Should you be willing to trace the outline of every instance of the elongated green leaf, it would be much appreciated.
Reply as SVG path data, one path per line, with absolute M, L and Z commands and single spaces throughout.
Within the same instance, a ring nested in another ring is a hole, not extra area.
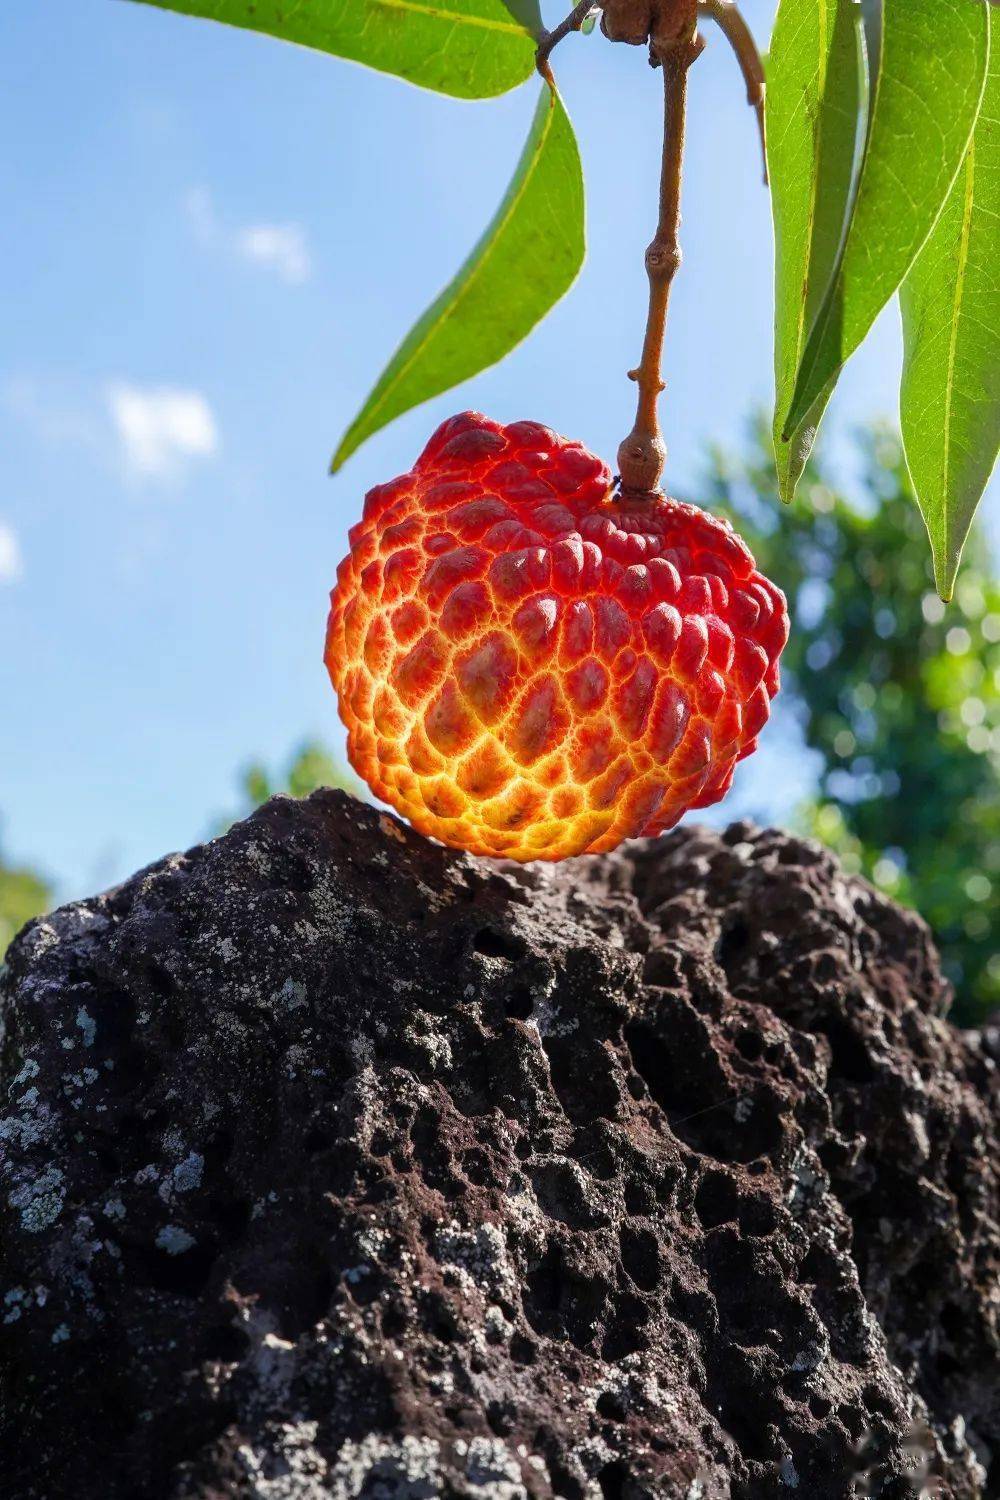
M 460 98 L 482 98 L 498 95 L 525 81 L 533 71 L 535 43 L 529 24 L 517 18 L 502 0 L 143 0 L 161 8 L 257 31 L 333 54 L 400 77 L 420 86 Z
M 960 167 L 977 116 L 985 82 L 989 45 L 987 0 L 866 0 L 866 37 L 879 43 L 869 60 L 868 121 L 864 151 L 837 269 L 811 330 L 804 350 L 785 428 L 787 434 L 806 419 L 907 274 L 935 224 Z M 875 26 L 871 7 L 881 3 L 881 28 Z
M 583 178 L 573 128 L 558 95 L 544 85 L 529 136 L 503 201 L 488 228 L 456 276 L 420 318 L 389 363 L 340 444 L 331 466 L 334 473 L 362 442 L 401 413 L 442 392 L 497 362 L 520 342 L 572 284 L 582 264 L 585 250 Z
M 774 437 L 780 491 L 786 502 L 792 498 L 833 384 L 822 393 L 805 419 L 784 438 L 799 363 L 811 327 L 834 273 L 851 195 L 853 168 L 861 119 L 860 71 L 853 0 L 780 0 L 767 67 L 767 149 L 775 233 L 775 368 L 776 402 Z
M 990 74 L 981 110 L 966 157 L 938 223 L 901 289 L 905 356 L 901 396 L 901 422 L 907 461 L 932 544 L 936 582 L 942 597 L 950 599 L 965 538 L 1000 448 L 1000 11 L 993 12 Z

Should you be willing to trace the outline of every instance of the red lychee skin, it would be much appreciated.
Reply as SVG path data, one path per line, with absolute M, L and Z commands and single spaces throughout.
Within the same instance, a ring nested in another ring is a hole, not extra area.
M 587 450 L 530 421 L 502 426 L 476 413 L 462 413 L 441 425 L 410 472 L 369 492 L 331 599 L 325 658 L 348 732 L 348 758 L 372 790 L 425 834 L 477 854 L 542 861 L 610 850 L 627 838 L 666 831 L 688 810 L 716 803 L 729 789 L 737 761 L 752 753 L 779 685 L 778 658 L 788 636 L 788 616 L 783 593 L 755 570 L 753 557 L 729 525 L 689 505 L 664 499 L 617 499 L 607 467 Z

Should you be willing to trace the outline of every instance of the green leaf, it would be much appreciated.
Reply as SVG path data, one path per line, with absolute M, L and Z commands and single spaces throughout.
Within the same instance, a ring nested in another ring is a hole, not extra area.
M 901 392 L 901 420 L 907 463 L 932 544 L 936 583 L 943 598 L 950 599 L 964 543 L 1000 447 L 1000 253 L 997 230 L 1000 219 L 1000 14 L 994 13 L 990 71 L 982 108 L 963 164 L 941 216 L 901 290 L 904 342 L 904 368 Z
M 802 357 L 784 431 L 789 434 L 808 418 L 908 272 L 934 226 L 958 172 L 975 123 L 985 82 L 989 48 L 988 0 L 865 0 L 864 29 L 869 49 L 868 104 L 866 137 L 837 267 L 810 332 Z
M 783 438 L 799 364 L 810 328 L 834 273 L 851 194 L 855 153 L 861 109 L 860 75 L 854 8 L 850 0 L 780 0 L 767 66 L 767 148 L 775 234 L 775 368 L 776 402 L 774 438 L 780 493 L 789 502 L 802 472 L 833 383 L 820 396 L 806 418 Z
M 539 0 L 503 0 L 505 7 L 519 24 L 528 31 L 536 41 L 540 39 L 544 29 Z
M 490 225 L 456 276 L 419 319 L 389 363 L 339 445 L 330 469 L 334 473 L 361 443 L 401 413 L 445 391 L 500 360 L 521 341 L 569 288 L 582 265 L 585 249 L 583 180 L 578 150 L 570 121 L 558 94 L 544 85 L 529 135 L 508 190 Z
M 499 95 L 525 81 L 533 71 L 536 44 L 530 25 L 500 0 L 297 0 L 154 0 L 144 0 L 165 9 L 270 34 L 278 38 L 334 54 L 405 79 L 414 84 L 460 98 L 481 98 Z M 529 17 L 535 8 L 531 0 L 511 0 Z

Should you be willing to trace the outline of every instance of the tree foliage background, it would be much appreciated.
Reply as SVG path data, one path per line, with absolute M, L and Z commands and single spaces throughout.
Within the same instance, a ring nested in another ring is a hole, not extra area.
M 241 804 L 234 816 L 243 818 L 278 792 L 302 799 L 323 786 L 339 788 L 359 797 L 367 797 L 367 790 L 347 767 L 319 741 L 307 738 L 294 749 L 284 764 L 275 770 L 258 761 L 249 762 L 240 774 L 239 781 Z M 229 817 L 220 826 L 224 828 L 234 820 Z
M 47 909 L 51 899 L 51 893 L 44 879 L 37 873 L 27 868 L 13 867 L 6 862 L 0 849 L 0 962 L 12 938 L 24 924 Z
M 799 823 L 887 893 L 920 911 L 932 927 L 957 995 L 955 1018 L 969 1025 L 1000 1005 L 1000 585 L 982 531 L 972 528 L 953 604 L 941 602 L 898 436 L 886 428 L 872 428 L 858 438 L 864 481 L 857 501 L 835 486 L 822 456 L 809 460 L 797 505 L 782 511 L 769 433 L 761 419 L 743 458 L 714 451 L 701 504 L 729 515 L 747 539 L 761 568 L 785 589 L 794 620 L 790 640 L 782 659 L 783 699 L 792 698 L 808 746 L 822 758 L 817 796 L 799 811 Z

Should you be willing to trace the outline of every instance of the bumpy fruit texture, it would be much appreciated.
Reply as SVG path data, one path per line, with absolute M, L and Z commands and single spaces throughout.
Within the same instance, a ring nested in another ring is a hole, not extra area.
M 758 572 L 745 545 L 729 526 L 697 509 L 668 499 L 618 500 L 607 467 L 585 449 L 530 421 L 503 427 L 475 413 L 463 413 L 440 426 L 411 472 L 369 492 L 331 598 L 326 660 L 347 729 L 350 762 L 375 793 L 428 835 L 477 854 L 547 860 L 612 849 L 626 838 L 667 830 L 689 809 L 712 805 L 728 791 L 736 763 L 754 749 L 779 684 L 778 659 L 789 630 L 784 596 Z

